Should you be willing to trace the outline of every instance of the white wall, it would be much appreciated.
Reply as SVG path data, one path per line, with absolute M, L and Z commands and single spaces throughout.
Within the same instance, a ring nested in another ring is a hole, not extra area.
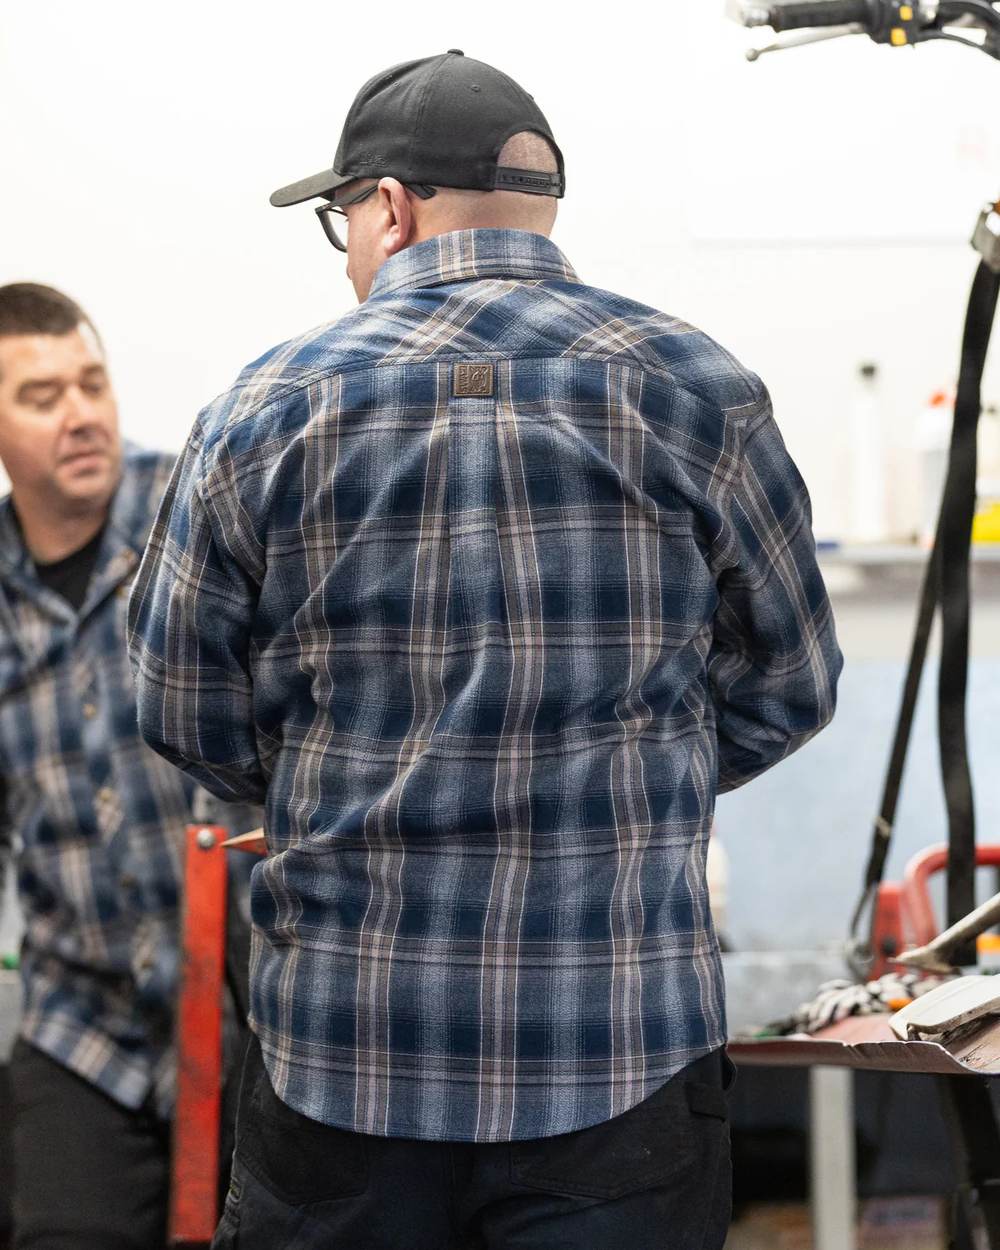
M 1000 131 L 994 122 L 1000 67 L 981 55 L 945 46 L 896 53 L 861 41 L 779 55 L 748 66 L 741 54 L 755 36 L 723 21 L 721 0 L 685 0 L 576 7 L 509 0 L 502 6 L 447 2 L 418 6 L 386 0 L 379 6 L 250 0 L 140 5 L 119 0 L 6 0 L 0 7 L 0 281 L 37 280 L 63 287 L 89 309 L 109 347 L 126 432 L 145 444 L 179 447 L 197 410 L 267 346 L 348 309 L 353 297 L 340 258 L 325 244 L 309 206 L 277 211 L 266 203 L 271 189 L 329 164 L 349 102 L 367 76 L 394 62 L 457 47 L 506 69 L 536 95 L 564 148 L 569 186 L 555 237 L 587 281 L 624 292 L 693 321 L 720 339 L 768 380 L 785 435 L 811 486 L 820 534 L 842 531 L 849 499 L 849 414 L 858 362 L 881 363 L 898 527 L 912 524 L 917 508 L 910 427 L 928 392 L 954 379 L 965 299 L 976 261 L 966 242 L 982 200 L 1000 192 Z M 995 367 L 986 394 L 1000 398 Z

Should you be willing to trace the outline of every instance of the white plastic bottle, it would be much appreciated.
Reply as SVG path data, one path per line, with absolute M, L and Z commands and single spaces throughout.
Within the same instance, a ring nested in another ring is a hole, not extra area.
M 947 472 L 951 435 L 954 416 L 955 394 L 953 390 L 941 389 L 934 393 L 918 417 L 915 430 L 915 442 L 919 467 L 920 511 L 920 542 L 927 548 L 933 544 Z
M 885 542 L 889 535 L 888 478 L 885 454 L 883 419 L 878 390 L 878 366 L 872 363 L 864 363 L 859 368 L 858 385 L 850 420 L 850 508 L 847 532 L 849 541 L 860 543 Z

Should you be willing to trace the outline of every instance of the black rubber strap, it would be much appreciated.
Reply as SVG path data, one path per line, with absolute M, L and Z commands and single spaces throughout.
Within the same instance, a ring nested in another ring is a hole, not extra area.
M 949 827 L 947 924 L 954 924 L 975 907 L 975 825 L 973 792 L 967 752 L 966 707 L 969 652 L 969 558 L 976 497 L 977 433 L 981 409 L 981 386 L 1000 290 L 1000 278 L 982 262 L 974 280 L 962 348 L 962 360 L 945 493 L 946 504 L 940 538 L 940 596 L 942 612 L 942 651 L 939 678 L 939 748 Z M 956 963 L 976 962 L 973 948 L 955 956 Z
M 864 917 L 882 880 L 890 845 L 923 671 L 938 601 L 940 544 L 937 538 L 925 569 L 919 600 L 917 620 L 890 759 L 884 784 L 881 804 L 872 833 L 872 846 L 865 873 L 863 892 L 851 921 L 851 935 L 858 938 Z M 938 533 L 943 522 L 939 516 Z

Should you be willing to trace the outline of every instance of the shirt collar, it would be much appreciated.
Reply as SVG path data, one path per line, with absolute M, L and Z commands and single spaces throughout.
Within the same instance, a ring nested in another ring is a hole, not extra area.
M 407 289 L 440 285 L 485 278 L 515 278 L 533 280 L 560 280 L 578 284 L 580 280 L 559 249 L 545 236 L 521 230 L 491 229 L 472 229 L 446 233 L 413 245 L 386 260 L 376 274 L 370 293 L 372 298 Z

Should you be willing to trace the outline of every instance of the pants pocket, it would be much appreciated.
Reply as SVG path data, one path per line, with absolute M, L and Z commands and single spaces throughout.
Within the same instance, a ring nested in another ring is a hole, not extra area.
M 545 1139 L 513 1143 L 510 1148 L 510 1176 L 516 1184 L 547 1191 L 607 1200 L 672 1182 L 715 1162 L 728 1114 L 727 1090 L 732 1083 L 733 1066 L 723 1052 L 715 1052 L 683 1071 L 642 1102 L 616 1118 L 576 1132 Z
M 238 1245 L 238 1233 L 240 1214 L 240 1200 L 242 1195 L 243 1179 L 239 1165 L 234 1160 L 232 1164 L 228 1189 L 226 1194 L 221 1217 L 211 1243 L 210 1250 L 234 1250 Z
M 728 1096 L 721 1087 L 697 1082 L 690 1082 L 685 1085 L 685 1092 L 688 1108 L 693 1115 L 717 1119 L 723 1121 L 728 1120 L 729 1113 Z
M 238 1219 L 231 1218 L 227 1207 L 224 1212 L 215 1232 L 209 1250 L 238 1250 Z
M 287 1205 L 300 1206 L 363 1194 L 368 1187 L 368 1153 L 363 1136 L 313 1121 L 287 1106 L 273 1091 L 255 1038 L 251 1043 L 244 1074 L 237 1131 L 236 1158 L 266 1188 Z

